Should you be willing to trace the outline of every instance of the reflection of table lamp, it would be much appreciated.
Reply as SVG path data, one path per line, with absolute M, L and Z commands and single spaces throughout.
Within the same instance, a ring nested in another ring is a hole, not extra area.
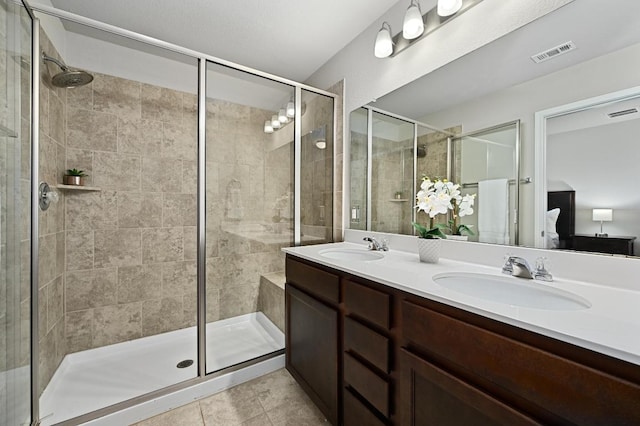
M 612 221 L 612 215 L 613 209 L 592 209 L 592 221 L 600 221 L 601 228 L 600 233 L 595 234 L 596 237 L 606 237 L 609 235 L 603 232 L 603 221 L 608 221 L 606 222 Z

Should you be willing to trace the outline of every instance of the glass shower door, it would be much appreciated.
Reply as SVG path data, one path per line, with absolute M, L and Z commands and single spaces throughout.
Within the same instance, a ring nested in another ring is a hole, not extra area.
M 31 20 L 23 6 L 3 0 L 0 4 L 0 308 L 0 425 L 28 424 L 30 420 L 30 222 L 30 140 Z
M 207 66 L 206 117 L 206 290 L 206 372 L 211 373 L 283 349 L 284 297 L 278 283 L 284 279 L 277 276 L 284 270 L 284 258 L 280 248 L 294 245 L 294 120 L 294 87 L 256 75 L 209 62 Z

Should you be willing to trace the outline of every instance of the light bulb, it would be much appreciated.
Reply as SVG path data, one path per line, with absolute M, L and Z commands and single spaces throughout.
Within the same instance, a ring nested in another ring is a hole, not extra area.
M 393 51 L 393 44 L 390 31 L 390 27 L 388 23 L 384 22 L 382 26 L 377 35 L 375 43 L 374 53 L 377 58 L 385 58 L 391 55 Z M 384 27 L 386 23 L 388 29 Z
M 273 128 L 274 129 L 278 129 L 281 127 L 281 123 L 278 118 L 278 115 L 273 115 L 271 119 L 271 124 Z
M 289 121 L 284 108 L 283 108 L 279 110 L 278 116 L 278 120 L 283 124 L 288 122 Z
M 414 4 L 413 1 L 405 13 L 403 24 L 403 37 L 409 40 L 414 39 L 420 36 L 424 31 L 424 24 L 421 12 L 418 4 Z
M 273 126 L 272 128 L 271 122 L 270 120 L 266 120 L 264 126 L 264 132 L 268 134 L 273 133 L 274 131 Z
M 438 0 L 437 11 L 438 15 L 444 17 L 452 15 L 456 13 L 461 9 L 462 5 L 462 0 Z
M 295 105 L 293 101 L 291 101 L 287 103 L 286 110 L 286 116 L 289 118 L 294 118 L 295 116 Z

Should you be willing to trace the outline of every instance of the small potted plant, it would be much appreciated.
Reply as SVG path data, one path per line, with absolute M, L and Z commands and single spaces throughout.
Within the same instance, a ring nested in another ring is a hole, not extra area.
M 73 168 L 74 169 L 68 169 L 65 174 L 63 178 L 63 182 L 65 185 L 69 185 L 84 186 L 84 177 L 89 176 L 84 173 L 84 171 Z
M 403 191 L 396 191 L 394 194 L 394 198 L 398 200 L 402 199 L 403 193 Z

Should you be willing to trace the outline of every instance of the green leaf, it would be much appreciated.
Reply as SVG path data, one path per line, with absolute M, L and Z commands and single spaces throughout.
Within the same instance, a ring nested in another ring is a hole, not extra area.
M 446 235 L 441 231 L 442 227 L 446 228 L 446 225 L 440 224 L 436 224 L 434 228 L 429 229 L 422 225 L 418 223 L 412 222 L 412 224 L 418 233 L 420 238 L 431 239 L 442 238 L 446 239 Z
M 462 224 L 460 225 L 459 225 L 457 230 L 459 235 L 465 235 L 462 233 L 465 233 L 472 236 L 475 235 L 473 231 L 471 229 L 471 225 L 466 225 Z

